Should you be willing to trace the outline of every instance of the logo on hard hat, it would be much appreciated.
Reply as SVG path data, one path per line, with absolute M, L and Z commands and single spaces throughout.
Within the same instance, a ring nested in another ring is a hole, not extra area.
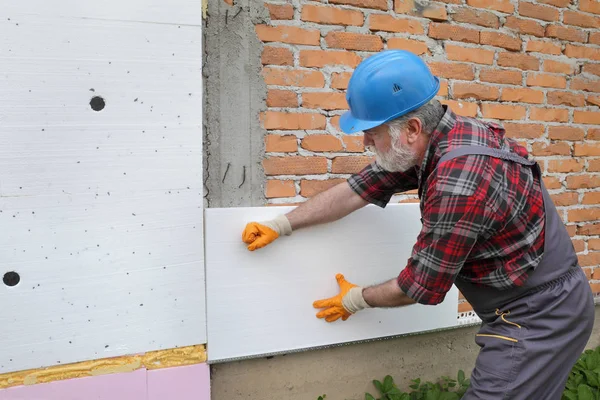
M 398 84 L 394 84 L 393 87 L 393 92 L 396 93 L 400 92 L 402 90 L 400 86 Z

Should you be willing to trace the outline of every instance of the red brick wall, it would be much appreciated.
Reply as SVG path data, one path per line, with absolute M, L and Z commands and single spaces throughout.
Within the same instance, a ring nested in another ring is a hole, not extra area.
M 420 3 L 429 5 L 425 9 L 409 0 L 342 0 L 289 2 L 272 0 L 266 3 L 272 18 L 269 23 L 256 26 L 256 35 L 265 44 L 262 55 L 263 73 L 268 90 L 267 110 L 260 118 L 267 132 L 264 168 L 268 181 L 266 192 L 269 203 L 298 203 L 358 171 L 372 159 L 364 151 L 361 137 L 341 135 L 338 125 L 339 116 L 347 107 L 344 90 L 353 69 L 364 57 L 384 49 L 405 49 L 420 55 L 443 81 L 438 97 L 458 114 L 495 120 L 504 124 L 509 136 L 521 140 L 544 168 L 546 182 L 571 233 L 581 261 L 591 280 L 595 292 L 600 292 L 600 85 L 600 0 L 580 0 L 577 6 L 570 0 L 517 1 L 513 0 L 446 0 Z

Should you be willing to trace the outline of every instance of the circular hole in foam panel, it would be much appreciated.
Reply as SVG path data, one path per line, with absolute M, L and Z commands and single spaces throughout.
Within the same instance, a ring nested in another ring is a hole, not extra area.
M 98 96 L 94 96 L 90 101 L 90 105 L 93 110 L 95 111 L 99 111 L 103 110 L 106 104 L 104 99 L 102 97 Z
M 16 286 L 20 281 L 20 275 L 16 272 L 12 271 L 4 274 L 3 281 L 5 285 L 12 287 L 12 286 Z

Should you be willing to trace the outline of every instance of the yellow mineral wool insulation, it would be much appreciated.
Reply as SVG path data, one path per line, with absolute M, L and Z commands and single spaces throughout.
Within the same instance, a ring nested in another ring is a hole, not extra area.
M 116 373 L 131 372 L 144 367 L 149 370 L 179 366 L 198 364 L 206 361 L 206 352 L 204 344 L 186 347 L 155 351 L 142 354 L 87 361 L 64 365 L 59 365 L 41 369 L 37 369 L 0 374 L 0 389 L 23 385 L 29 385 L 76 378 Z

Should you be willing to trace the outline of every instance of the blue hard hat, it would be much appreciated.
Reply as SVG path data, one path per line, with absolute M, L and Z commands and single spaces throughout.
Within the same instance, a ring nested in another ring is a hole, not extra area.
M 439 79 L 432 74 L 426 64 L 417 56 L 410 52 L 402 50 L 386 50 L 366 59 L 359 64 L 352 75 L 348 85 L 346 97 L 350 110 L 342 115 L 340 121 L 340 127 L 344 133 L 354 133 L 376 127 L 416 109 L 425 104 L 437 94 L 440 86 Z

